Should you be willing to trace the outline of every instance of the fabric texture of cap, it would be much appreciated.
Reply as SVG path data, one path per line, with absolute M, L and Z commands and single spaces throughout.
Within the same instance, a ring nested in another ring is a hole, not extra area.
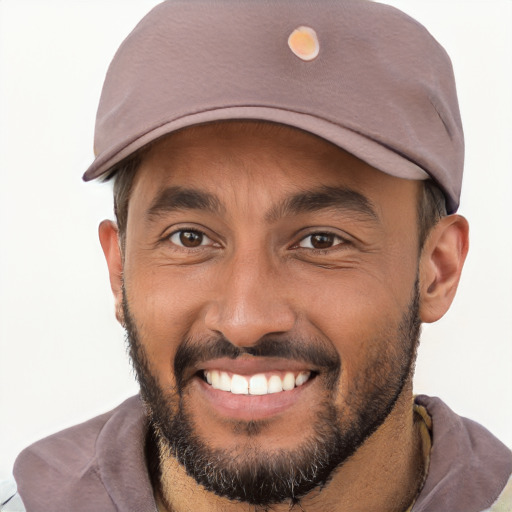
M 395 8 L 367 0 L 168 0 L 158 5 L 145 16 L 120 46 L 108 70 L 98 109 L 95 134 L 95 160 L 83 176 L 86 181 L 105 175 L 117 164 L 147 144 L 166 134 L 188 126 L 215 121 L 238 119 L 253 119 L 281 123 L 305 130 L 332 142 L 385 173 L 405 179 L 425 179 L 430 176 L 443 189 L 450 214 L 458 209 L 464 158 L 464 141 L 452 67 L 448 55 L 422 25 Z M 296 30 L 305 35 L 302 39 L 292 35 Z

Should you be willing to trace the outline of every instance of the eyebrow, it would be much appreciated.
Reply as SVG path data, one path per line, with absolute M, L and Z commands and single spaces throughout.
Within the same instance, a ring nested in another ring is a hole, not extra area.
M 272 223 L 283 217 L 304 213 L 332 209 L 358 215 L 363 220 L 380 221 L 375 208 L 370 200 L 360 193 L 349 188 L 324 186 L 317 189 L 299 192 L 273 206 L 265 215 L 266 221 Z M 156 197 L 145 214 L 149 219 L 178 210 L 201 210 L 216 214 L 224 213 L 225 209 L 216 195 L 207 192 L 183 187 L 176 186 L 163 189 Z
M 178 210 L 203 210 L 217 214 L 221 213 L 224 209 L 216 196 L 207 192 L 176 186 L 174 187 L 168 187 L 162 190 L 156 197 L 147 211 L 146 216 L 151 219 L 160 215 Z
M 281 203 L 271 208 L 266 215 L 267 222 L 273 222 L 285 216 L 330 209 L 355 214 L 361 218 L 361 220 L 379 221 L 379 217 L 376 212 L 376 209 L 370 200 L 360 193 L 351 189 L 343 187 L 334 187 L 324 186 L 317 189 L 300 192 L 286 199 Z

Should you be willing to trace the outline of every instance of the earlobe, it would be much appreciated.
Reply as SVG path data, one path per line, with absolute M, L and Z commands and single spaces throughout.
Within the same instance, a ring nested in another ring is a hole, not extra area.
M 100 243 L 102 247 L 106 260 L 108 268 L 111 287 L 115 299 L 116 317 L 119 322 L 124 326 L 124 318 L 122 304 L 123 296 L 122 292 L 123 272 L 123 264 L 121 251 L 119 241 L 119 235 L 117 226 L 113 221 L 105 220 L 100 223 L 99 232 Z
M 420 317 L 423 322 L 430 323 L 439 320 L 449 308 L 454 298 L 469 246 L 469 227 L 466 219 L 459 215 L 451 215 L 441 219 L 431 231 L 423 248 L 420 263 Z

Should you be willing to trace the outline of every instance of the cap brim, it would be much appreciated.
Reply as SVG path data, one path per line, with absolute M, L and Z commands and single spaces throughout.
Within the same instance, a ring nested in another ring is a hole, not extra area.
M 211 122 L 227 120 L 256 120 L 280 123 L 301 129 L 323 138 L 349 152 L 368 164 L 381 171 L 395 177 L 406 179 L 423 180 L 429 178 L 429 174 L 416 163 L 408 159 L 394 148 L 389 147 L 381 142 L 329 121 L 307 114 L 290 111 L 273 107 L 249 106 L 234 106 L 214 109 L 185 116 L 171 121 L 139 135 L 136 139 L 125 141 L 110 151 L 99 156 L 82 176 L 85 181 L 90 181 L 106 173 L 117 164 L 151 142 L 163 136 L 187 127 Z

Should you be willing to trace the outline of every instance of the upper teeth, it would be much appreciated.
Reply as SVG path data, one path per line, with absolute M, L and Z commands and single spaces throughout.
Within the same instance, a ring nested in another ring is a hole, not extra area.
M 213 388 L 230 392 L 234 394 L 255 395 L 261 395 L 275 393 L 290 390 L 297 386 L 303 385 L 311 377 L 311 372 L 301 372 L 296 375 L 292 372 L 288 372 L 283 375 L 277 374 L 273 374 L 267 378 L 266 374 L 256 374 L 249 377 L 236 374 L 229 374 L 226 372 L 215 370 L 204 372 L 206 380 Z

